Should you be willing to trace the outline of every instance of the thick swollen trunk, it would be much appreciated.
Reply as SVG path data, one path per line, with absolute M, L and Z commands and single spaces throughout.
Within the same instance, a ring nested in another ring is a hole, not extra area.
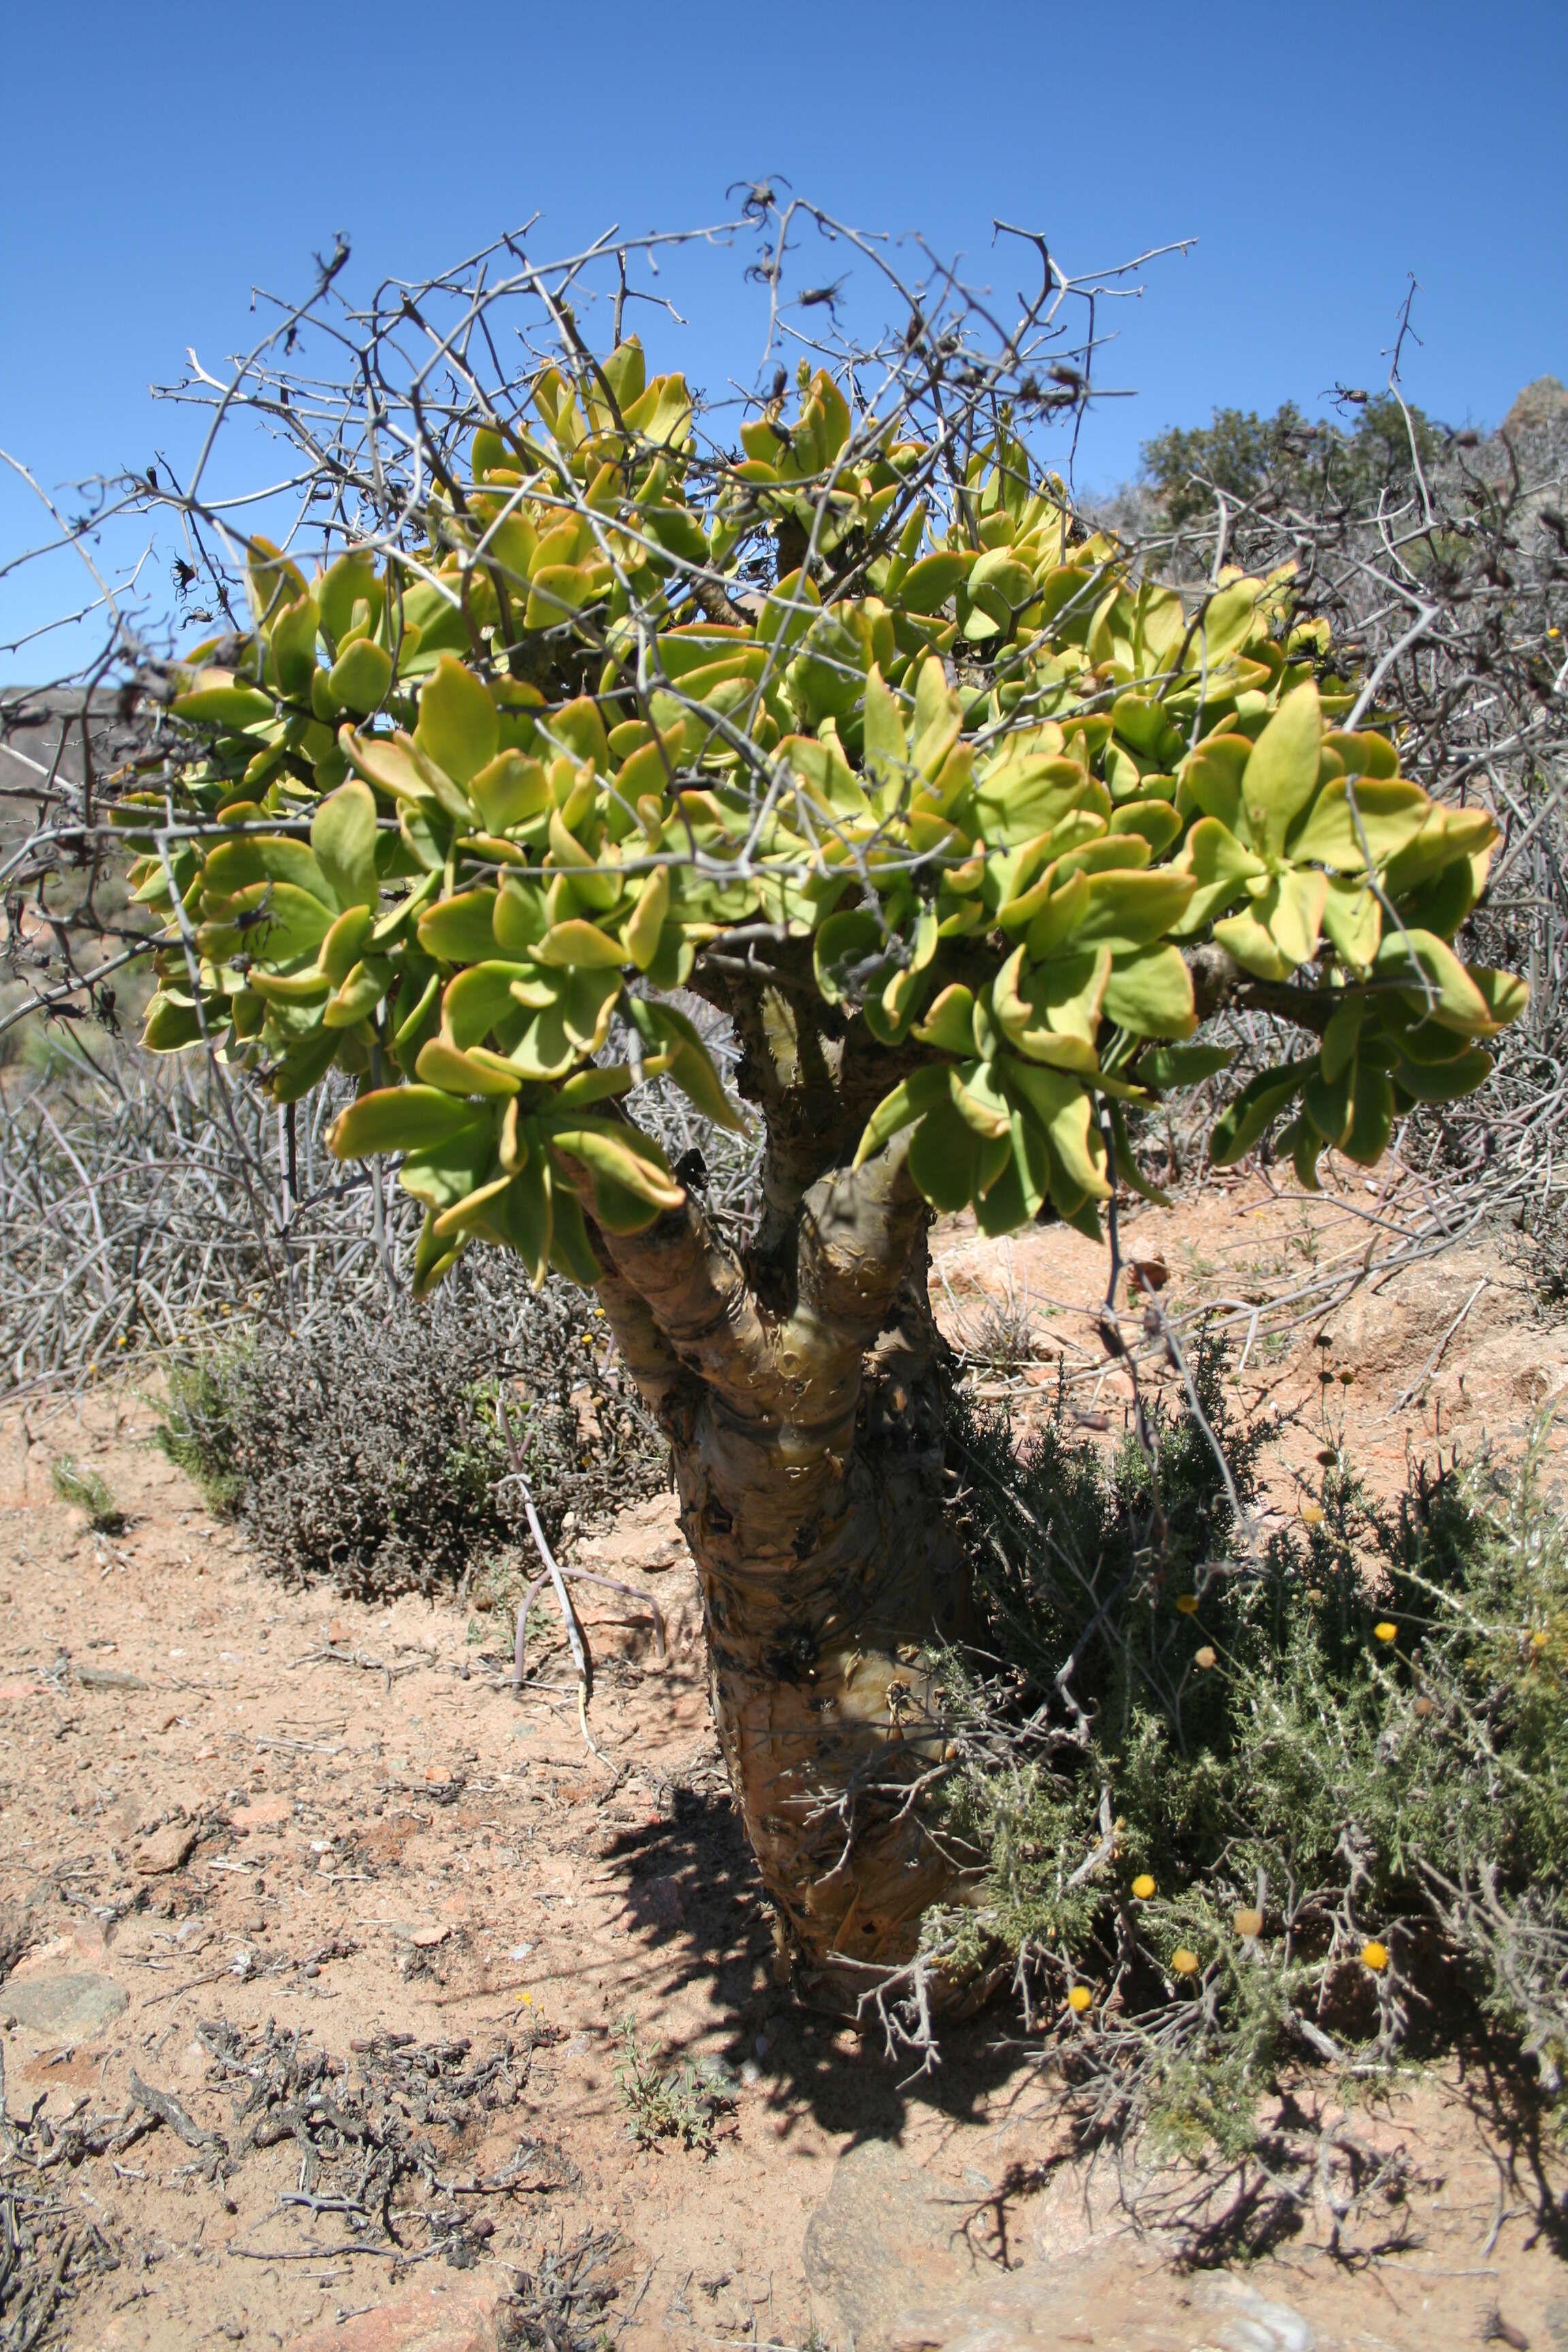
M 928 1827 L 929 1780 L 945 1743 L 929 1663 L 935 1649 L 964 1632 L 966 1590 L 963 1564 L 943 1504 L 944 1434 L 940 1369 L 923 1335 L 897 1328 L 882 1336 L 865 1369 L 853 1437 L 847 1450 L 810 1465 L 786 1433 L 756 1432 L 710 1396 L 700 1404 L 689 1437 L 675 1449 L 684 1529 L 699 1569 L 708 1638 L 714 1716 L 746 1830 L 775 1912 L 782 1949 L 799 1969 L 803 1993 L 834 2007 L 853 2006 L 880 1970 L 912 1958 L 926 1908 L 959 1895 L 964 1858 Z
M 687 1538 L 700 1573 L 716 1721 L 741 1811 L 803 1994 L 824 2005 L 851 2008 L 881 1976 L 913 1957 L 927 1908 L 960 1900 L 976 1861 L 931 1832 L 926 1797 L 945 1741 L 930 1659 L 966 1628 L 968 1591 L 962 1552 L 944 1502 L 943 1368 L 925 1290 L 925 1212 L 895 1151 L 852 1176 L 838 1171 L 805 1191 L 792 1221 L 791 1280 L 768 1307 L 692 1202 L 637 1237 L 599 1236 L 612 1266 L 600 1290 L 630 1370 L 672 1440 Z

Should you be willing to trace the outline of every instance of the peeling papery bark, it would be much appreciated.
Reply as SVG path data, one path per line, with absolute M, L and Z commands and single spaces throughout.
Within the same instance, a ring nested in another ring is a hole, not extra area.
M 944 1370 L 925 1286 L 927 1211 L 895 1146 L 853 1174 L 841 1165 L 799 1190 L 774 1166 L 767 1212 L 773 1245 L 755 1281 L 690 1199 L 635 1237 L 595 1233 L 607 1271 L 599 1293 L 628 1368 L 672 1442 L 684 1531 L 700 1575 L 715 1719 L 742 1818 L 803 1995 L 826 2007 L 853 2010 L 884 1973 L 910 1960 L 929 1906 L 961 1901 L 979 1859 L 933 1836 L 926 1824 L 922 1782 L 941 1763 L 946 1737 L 928 1658 L 967 1629 L 969 1587 L 963 1550 L 944 1501 Z

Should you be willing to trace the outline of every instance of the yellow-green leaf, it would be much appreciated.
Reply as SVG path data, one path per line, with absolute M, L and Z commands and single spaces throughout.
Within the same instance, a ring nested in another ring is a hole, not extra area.
M 1206 814 L 1193 825 L 1175 866 L 1190 875 L 1195 887 L 1188 906 L 1173 927 L 1178 936 L 1189 936 L 1204 927 L 1212 916 L 1232 903 L 1249 880 L 1267 876 L 1267 864 L 1247 848 L 1218 817 Z
M 522 1082 L 520 1073 L 499 1066 L 494 1057 L 485 1062 L 449 1045 L 443 1037 L 427 1041 L 420 1051 L 415 1066 L 419 1080 L 458 1096 L 505 1097 L 516 1094 Z
M 443 655 L 422 689 L 414 741 L 424 754 L 459 785 L 465 785 L 495 758 L 499 735 L 499 716 L 489 688 L 452 655 Z
M 1242 814 L 1250 845 L 1266 855 L 1280 855 L 1290 826 L 1317 793 L 1321 767 L 1322 730 L 1320 700 L 1315 685 L 1308 680 L 1286 696 L 1255 743 L 1242 777 Z
M 171 708 L 174 716 L 196 722 L 215 724 L 232 731 L 242 731 L 274 719 L 276 709 L 272 697 L 255 688 L 235 684 L 232 672 L 213 668 L 198 671 L 189 688 L 174 699 Z
M 1102 1015 L 1138 1035 L 1178 1039 L 1189 1036 L 1197 1025 L 1192 982 L 1180 950 L 1171 944 L 1157 944 L 1113 959 L 1101 1003 Z
M 387 959 L 369 958 L 356 963 L 327 1003 L 321 1016 L 326 1026 L 331 1029 L 349 1029 L 373 1011 L 385 993 L 393 977 L 393 966 Z
M 1301 827 L 1290 839 L 1289 855 L 1298 863 L 1314 862 L 1346 875 L 1364 875 L 1369 853 L 1373 869 L 1379 872 L 1420 833 L 1431 803 L 1421 787 L 1402 780 L 1385 781 L 1362 777 L 1352 785 L 1345 779 L 1332 779 L 1321 791 Z
M 1479 1036 L 1493 1034 L 1496 1024 L 1487 997 L 1446 941 L 1419 929 L 1387 932 L 1378 950 L 1373 969 L 1384 979 L 1405 978 L 1404 1002 L 1414 1011 L 1426 1010 L 1439 1024 Z
M 668 866 L 660 866 L 646 876 L 636 908 L 623 928 L 624 953 L 640 971 L 647 971 L 658 951 L 660 937 L 671 901 Z
M 1371 887 L 1337 877 L 1330 877 L 1321 916 L 1322 927 L 1342 961 L 1358 971 L 1368 971 L 1376 954 L 1381 937 L 1383 918 L 1381 904 Z
M 544 815 L 552 803 L 547 773 L 542 762 L 514 750 L 504 750 L 471 778 L 468 790 L 489 831 L 501 836 Z
M 375 861 L 377 824 L 374 795 L 366 784 L 356 779 L 344 783 L 321 803 L 310 824 L 310 845 L 318 865 L 339 907 L 374 909 L 380 898 Z
M 863 1131 L 853 1165 L 858 1169 L 900 1131 L 949 1097 L 947 1066 L 924 1066 L 892 1088 L 874 1109 Z
M 1191 877 L 1166 867 L 1151 871 L 1112 871 L 1091 874 L 1089 878 L 1089 905 L 1074 932 L 1075 944 L 1082 946 L 1103 942 L 1117 950 L 1145 946 L 1168 932 L 1187 907 L 1194 887 Z
M 328 1135 L 328 1149 L 338 1159 L 362 1158 L 375 1153 L 416 1150 L 439 1143 L 475 1126 L 476 1115 L 470 1107 L 429 1086 L 403 1086 L 376 1090 L 361 1096 L 340 1115 Z
M 478 962 L 490 958 L 497 944 L 493 919 L 498 896 L 496 888 L 487 886 L 459 893 L 431 907 L 419 919 L 416 935 L 426 953 L 454 964 Z
M 458 973 L 446 987 L 442 1001 L 442 1029 L 451 1045 L 461 1052 L 481 1042 L 503 1018 L 513 1013 L 516 1002 L 512 983 L 531 978 L 532 968 L 520 962 L 486 959 Z
M 336 707 L 346 709 L 363 719 L 380 708 L 393 683 L 394 668 L 391 654 L 368 636 L 352 641 L 333 664 L 327 681 Z
M 950 1054 L 970 1055 L 976 1050 L 973 1022 L 975 1001 L 973 992 L 962 983 L 952 983 L 943 990 L 928 1010 L 923 1021 L 912 1032 L 918 1041 Z
M 578 968 L 595 971 L 618 968 L 628 959 L 621 943 L 601 929 L 579 918 L 573 918 L 551 927 L 532 950 L 538 962 L 557 968 Z

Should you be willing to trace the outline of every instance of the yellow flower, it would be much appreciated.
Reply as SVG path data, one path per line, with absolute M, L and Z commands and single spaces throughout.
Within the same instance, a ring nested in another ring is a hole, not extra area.
M 1360 1957 L 1364 1966 L 1373 1972 L 1380 1972 L 1388 1965 L 1389 1954 L 1384 1943 L 1374 1939 L 1364 1943 Z
M 1241 1908 L 1235 1913 L 1233 1922 L 1235 1931 L 1239 1937 L 1249 1939 L 1258 1937 L 1263 1930 L 1264 1919 L 1262 1912 L 1255 1908 Z
M 1131 1884 L 1131 1894 L 1140 1900 L 1149 1900 L 1154 1895 L 1156 1889 L 1155 1882 L 1152 1876 L 1145 1873 L 1134 1878 Z
M 1194 1664 L 1201 1669 L 1205 1670 L 1212 1669 L 1217 1662 L 1216 1653 L 1212 1647 L 1205 1645 L 1194 1653 Z
M 1174 1973 L 1181 1976 L 1196 1976 L 1200 1970 L 1200 1962 L 1197 1954 L 1184 1947 L 1177 1948 L 1172 1957 L 1172 1967 Z
M 1091 1994 L 1087 1987 L 1078 1985 L 1071 1989 L 1067 1997 L 1068 2006 L 1075 2013 L 1081 2014 L 1091 2006 Z
M 1303 1522 L 1309 1525 L 1319 1525 L 1324 1522 L 1325 1515 L 1323 1508 L 1318 1504 L 1308 1502 L 1300 1505 L 1299 1516 Z
M 1184 1593 L 1176 1597 L 1174 1606 L 1178 1612 L 1185 1615 L 1191 1615 L 1196 1612 L 1199 1603 L 1197 1595 L 1193 1593 Z
M 1381 1621 L 1373 1628 L 1374 1636 L 1378 1641 L 1386 1643 L 1392 1643 L 1397 1638 L 1397 1626 L 1389 1621 Z
M 1548 1644 L 1551 1635 L 1544 1630 L 1538 1630 L 1531 1634 L 1531 1645 L 1538 1650 L 1544 1649 Z

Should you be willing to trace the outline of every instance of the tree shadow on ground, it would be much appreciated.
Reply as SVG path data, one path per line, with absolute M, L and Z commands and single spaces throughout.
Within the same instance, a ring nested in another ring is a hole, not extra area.
M 916 2111 L 955 2124 L 996 2119 L 995 2093 L 1047 2092 L 1018 2030 L 1022 2022 L 1005 1989 L 982 2014 L 943 2026 L 935 2064 L 924 2072 L 908 2051 L 889 2056 L 875 2021 L 862 2028 L 813 2011 L 773 1980 L 773 1945 L 759 1875 L 732 1801 L 716 1772 L 706 1786 L 678 1788 L 669 1816 L 618 1835 L 603 1858 L 622 1867 L 629 1933 L 655 1949 L 667 1998 L 689 1988 L 705 1992 L 728 2032 L 721 2051 L 731 2067 L 758 2066 L 758 2089 L 775 2111 L 782 2147 L 808 2115 L 824 2132 L 854 2143 L 900 2140 Z M 1184 2267 L 1205 2269 L 1259 2255 L 1302 2227 L 1299 2179 L 1321 2145 L 1320 2106 L 1331 2079 L 1310 2071 L 1277 2120 L 1247 2160 L 1172 2176 L 1144 2219 L 1181 2249 Z M 1451 1990 L 1446 2016 L 1421 2041 L 1426 2064 L 1458 2063 L 1458 2090 L 1499 2168 L 1499 2216 L 1514 2215 L 1568 2259 L 1568 2201 L 1553 2183 L 1561 2145 L 1552 2106 L 1515 2042 L 1494 2032 L 1472 2000 L 1455 2003 Z M 1035 2196 L 1070 2151 L 1058 2137 L 1044 2161 L 1016 2168 L 972 2210 L 993 2260 L 1006 2242 L 1015 2209 Z M 1363 2234 L 1336 2252 L 1351 2267 L 1406 2246 L 1410 2228 L 1394 2200 L 1387 2242 Z M 662 2053 L 671 2063 L 714 2042 L 712 2032 L 666 2041 Z
M 624 1865 L 628 1932 L 657 1945 L 668 1996 L 695 1986 L 706 1989 L 733 2026 L 721 2054 L 737 2070 L 751 2062 L 760 2069 L 762 2087 L 782 2113 L 805 2107 L 824 2131 L 863 2138 L 898 2137 L 914 2105 L 958 2121 L 978 2116 L 994 2089 L 1019 2074 L 1020 2046 L 1008 2038 L 1005 2003 L 942 2029 L 937 2062 L 924 2071 L 909 2051 L 889 2055 L 879 2024 L 870 2018 L 862 2029 L 842 2018 L 816 2012 L 773 1979 L 773 1941 L 759 1874 L 732 1801 L 721 1787 L 677 1788 L 670 1816 L 620 1834 L 604 1851 L 605 1861 Z

